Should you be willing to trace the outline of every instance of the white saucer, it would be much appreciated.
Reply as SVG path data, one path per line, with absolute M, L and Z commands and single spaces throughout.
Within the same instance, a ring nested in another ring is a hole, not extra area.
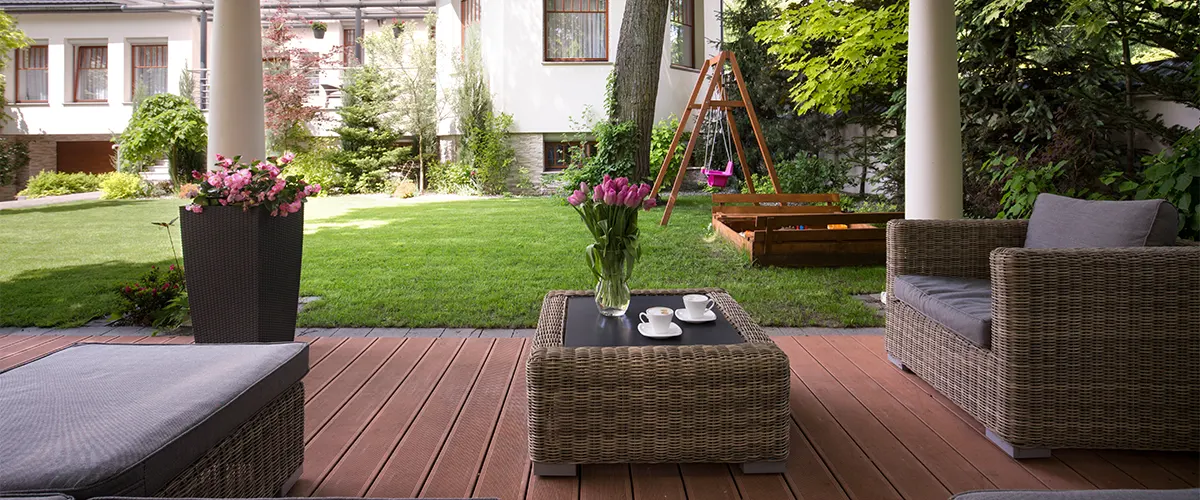
M 654 333 L 651 327 L 648 323 L 639 323 L 638 330 L 641 335 L 651 338 L 669 338 L 678 336 L 682 334 L 682 330 L 680 326 L 672 322 L 669 327 L 667 332 L 663 334 Z
M 687 308 L 675 309 L 675 317 L 682 321 L 692 323 L 701 323 L 715 321 L 716 315 L 713 311 L 709 310 L 705 312 L 704 316 L 697 318 L 692 318 L 688 313 Z

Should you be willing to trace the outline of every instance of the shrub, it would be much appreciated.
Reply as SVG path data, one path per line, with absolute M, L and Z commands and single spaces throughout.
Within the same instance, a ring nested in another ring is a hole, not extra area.
M 409 179 L 404 179 L 396 183 L 392 193 L 392 197 L 401 198 L 410 198 L 415 196 L 418 190 L 415 182 Z
M 291 178 L 299 178 L 310 184 L 318 184 L 322 186 L 322 192 L 317 196 L 323 196 L 331 192 L 344 192 L 343 177 L 336 170 L 333 161 L 336 150 L 328 145 L 320 145 L 307 152 L 298 153 L 285 171 L 285 176 Z
M 801 155 L 794 159 L 778 162 L 775 167 L 783 193 L 794 194 L 840 192 L 850 179 L 849 173 L 844 165 L 825 159 L 813 156 Z M 768 175 L 753 174 L 752 179 L 757 192 L 765 194 L 774 193 L 774 188 Z M 744 193 L 750 192 L 744 183 L 740 190 Z
M 481 189 L 470 165 L 464 162 L 444 162 L 430 166 L 427 182 L 431 190 L 438 192 L 459 194 L 476 195 L 481 193 Z
M 43 171 L 28 181 L 26 188 L 19 192 L 18 195 L 32 198 L 98 191 L 102 176 L 85 173 L 63 173 L 47 171 Z
M 168 329 L 179 325 L 187 315 L 187 303 L 184 270 L 172 264 L 165 272 L 154 266 L 135 282 L 118 286 L 116 292 L 122 300 L 120 305 L 113 315 L 113 319 L 128 325 L 145 326 L 153 326 L 160 329 Z
M 650 171 L 651 179 L 656 179 L 669 149 L 676 130 L 679 124 L 679 119 L 672 115 L 657 123 L 653 128 L 651 133 L 650 160 Z M 683 154 L 690 137 L 690 132 L 685 131 L 676 146 L 672 161 L 664 181 L 664 185 L 670 185 L 675 178 L 683 159 Z M 693 151 L 693 158 L 699 152 L 701 151 Z M 654 180 L 647 180 L 648 183 Z
M 406 175 L 412 155 L 412 147 L 400 145 L 403 134 L 392 126 L 386 115 L 395 111 L 397 94 L 380 68 L 372 65 L 366 65 L 354 70 L 344 90 L 343 105 L 338 112 L 342 119 L 342 125 L 335 129 L 341 141 L 342 151 L 329 156 L 338 177 L 337 182 L 347 193 L 383 193 L 390 188 L 393 174 Z
M 1162 198 L 1173 204 L 1179 210 L 1181 227 L 1178 235 L 1184 239 L 1200 240 L 1200 129 L 1195 129 L 1175 143 L 1172 148 L 1144 158 L 1146 167 L 1142 174 L 1142 182 L 1124 181 L 1117 187 L 1123 194 L 1130 195 L 1136 199 L 1147 199 Z
M 12 184 L 15 180 L 17 171 L 26 167 L 29 163 L 28 145 L 23 141 L 8 139 L 0 139 L 0 186 Z
M 207 146 L 207 125 L 203 114 L 189 98 L 170 94 L 158 94 L 147 98 L 138 105 L 124 131 L 117 139 L 122 171 L 134 172 L 165 157 L 169 160 L 171 179 L 178 184 L 189 181 L 192 170 L 203 170 L 205 153 Z
M 515 153 L 508 140 L 508 132 L 512 122 L 512 116 L 506 113 L 497 114 L 487 109 L 462 137 L 462 162 L 468 164 L 481 192 L 485 194 L 499 194 L 507 192 L 507 182 L 513 171 L 513 164 Z
M 593 124 L 592 135 L 596 140 L 595 153 L 580 164 L 569 166 L 560 173 L 558 179 L 563 182 L 564 196 L 577 189 L 580 182 L 586 182 L 590 187 L 600 183 L 605 174 L 613 178 L 632 176 L 635 168 L 633 151 L 636 151 L 634 122 L 612 122 L 603 120 Z M 584 157 L 578 154 L 572 150 L 572 157 Z
M 109 200 L 120 199 L 133 199 L 142 196 L 146 191 L 142 178 L 136 174 L 121 172 L 113 172 L 102 175 L 99 187 L 102 193 L 101 199 Z

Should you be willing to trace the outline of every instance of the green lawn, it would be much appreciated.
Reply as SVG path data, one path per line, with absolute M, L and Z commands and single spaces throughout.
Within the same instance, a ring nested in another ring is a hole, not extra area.
M 546 198 L 471 199 L 462 201 L 418 202 L 362 197 L 315 198 L 308 205 L 301 294 L 323 297 L 306 308 L 298 320 L 302 326 L 407 326 L 534 327 L 543 295 L 550 289 L 584 289 L 593 285 L 582 254 L 589 235 L 572 208 Z M 150 264 L 167 265 L 173 261 L 164 230 L 149 223 L 175 218 L 179 200 L 88 202 L 0 212 L 0 326 L 75 326 L 108 314 L 117 302 L 112 290 L 118 282 L 136 279 Z M 798 326 L 806 325 L 863 326 L 882 324 L 871 311 L 849 295 L 881 290 L 885 279 L 883 268 L 801 269 L 751 268 L 735 249 L 709 232 L 709 205 L 706 197 L 683 198 L 666 229 L 656 224 L 662 209 L 642 216 L 644 256 L 630 285 L 635 288 L 723 287 L 763 325 Z

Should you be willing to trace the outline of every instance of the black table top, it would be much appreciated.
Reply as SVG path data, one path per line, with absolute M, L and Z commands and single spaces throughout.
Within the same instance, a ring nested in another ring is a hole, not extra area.
M 715 321 L 704 323 L 688 323 L 672 318 L 673 322 L 681 327 L 683 335 L 664 339 L 656 339 L 643 336 L 637 331 L 639 320 L 638 315 L 651 307 L 660 306 L 679 309 L 684 307 L 682 295 L 634 295 L 624 317 L 603 317 L 599 313 L 593 296 L 572 297 L 568 299 L 563 343 L 563 347 L 595 347 L 681 345 L 712 345 L 745 343 L 744 339 L 724 316 L 717 307 L 712 308 L 718 317 Z

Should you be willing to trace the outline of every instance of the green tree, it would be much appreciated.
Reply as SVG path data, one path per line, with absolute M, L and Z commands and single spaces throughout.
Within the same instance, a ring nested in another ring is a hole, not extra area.
M 650 171 L 651 136 L 653 127 L 668 9 L 668 2 L 661 0 L 626 0 L 614 65 L 615 78 L 610 90 L 610 119 L 633 123 L 633 135 L 636 146 L 634 157 L 635 167 L 630 180 L 640 181 L 646 178 Z
M 405 167 L 411 156 L 411 149 L 401 143 L 403 135 L 388 118 L 397 96 L 396 90 L 388 81 L 381 69 L 374 65 L 365 65 L 348 74 L 348 80 L 343 89 L 342 107 L 338 111 L 343 123 L 334 130 L 341 140 L 342 151 L 332 156 L 341 178 L 342 183 L 347 192 L 358 193 L 383 192 L 387 190 L 393 174 L 406 174 Z
M 172 181 L 178 185 L 190 181 L 192 170 L 205 170 L 204 161 L 207 144 L 207 124 L 202 112 L 188 98 L 170 94 L 158 94 L 144 99 L 133 113 L 126 128 L 114 141 L 119 145 L 121 168 L 127 171 L 137 171 L 165 157 L 169 160 Z
M 31 41 L 22 31 L 17 28 L 17 21 L 7 13 L 0 11 L 0 72 L 6 69 L 11 60 L 12 56 L 17 50 L 27 47 Z M 0 108 L 7 109 L 6 92 L 6 79 L 0 75 Z M 0 112 L 0 125 L 6 123 L 10 118 L 6 112 Z
M 474 26 L 468 31 L 462 57 L 454 63 L 458 86 L 454 92 L 453 109 L 460 135 L 457 167 L 466 172 L 477 189 L 486 194 L 496 194 L 508 191 L 507 183 L 513 171 L 514 152 L 508 141 L 508 132 L 512 122 L 512 116 L 495 110 L 483 62 L 478 27 Z

